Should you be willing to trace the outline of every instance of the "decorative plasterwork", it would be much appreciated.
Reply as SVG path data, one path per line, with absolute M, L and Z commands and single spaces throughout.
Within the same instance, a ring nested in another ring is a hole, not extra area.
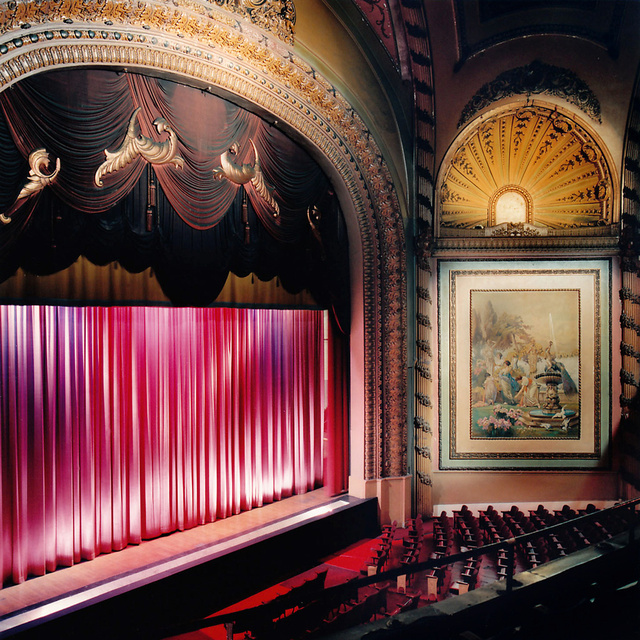
M 640 378 L 640 177 L 640 75 L 636 79 L 635 91 L 630 102 L 631 107 L 626 132 L 623 177 L 623 197 L 622 206 L 623 212 L 622 229 L 620 245 L 621 289 L 619 293 L 622 307 L 620 317 L 622 328 L 622 340 L 620 346 L 622 357 L 622 364 L 620 373 L 621 389 L 619 401 L 622 408 L 621 435 L 621 477 L 623 481 L 637 490 L 640 486 L 640 435 L 638 429 L 638 417 Z
M 210 3 L 198 2 L 194 0 L 177 0 L 170 2 L 148 2 L 101 0 L 86 3 L 78 0 L 52 0 L 48 2 L 41 2 L 35 1 L 6 3 L 0 10 L 0 34 L 16 28 L 27 28 L 35 23 L 87 21 L 109 25 L 118 23 L 142 26 L 147 29 L 160 28 L 186 35 L 193 35 L 198 17 L 211 18 L 238 27 L 242 20 L 273 34 L 285 42 L 294 44 L 295 7 L 292 0 L 281 0 L 274 2 L 267 0 L 215 0 Z M 231 11 L 237 18 L 230 16 Z
M 619 241 L 617 236 L 602 236 L 580 237 L 568 235 L 557 236 L 550 232 L 534 227 L 510 227 L 501 225 L 492 229 L 486 229 L 483 236 L 460 234 L 454 237 L 439 238 L 432 255 L 439 257 L 459 257 L 468 258 L 471 251 L 478 250 L 485 256 L 488 252 L 498 255 L 509 255 L 515 253 L 564 255 L 575 258 L 576 247 L 592 256 L 610 256 L 619 254 Z
M 256 26 L 272 33 L 284 41 L 293 44 L 294 38 L 294 29 L 296 14 L 293 0 L 239 0 L 214 0 L 215 4 L 233 12 L 239 15 L 241 19 L 248 20 Z
M 611 228 L 618 223 L 610 164 L 602 146 L 586 128 L 567 115 L 545 106 L 529 105 L 509 108 L 479 119 L 457 141 L 444 164 L 439 192 L 439 234 L 450 236 L 470 231 L 485 236 L 485 229 L 495 225 L 494 204 L 496 197 L 506 190 L 517 190 L 527 201 L 527 214 L 525 222 L 540 228 L 569 234 L 600 235 L 603 228 Z
M 399 47 L 396 41 L 397 34 L 394 28 L 390 4 L 385 0 L 352 0 L 358 8 L 396 65 L 400 63 L 399 55 L 398 51 Z
M 55 181 L 61 170 L 61 162 L 60 158 L 56 158 L 55 167 L 52 171 L 47 170 L 50 164 L 50 159 L 49 154 L 45 148 L 39 148 L 30 153 L 29 158 L 29 162 L 30 170 L 25 184 L 19 193 L 14 203 L 8 210 L 0 214 L 0 222 L 8 225 L 11 221 L 11 214 L 18 210 L 24 199 L 42 190 Z
M 533 62 L 527 65 L 509 70 L 499 75 L 496 79 L 480 88 L 464 108 L 458 124 L 459 128 L 469 121 L 478 113 L 498 100 L 516 95 L 534 95 L 545 94 L 561 98 L 574 105 L 595 120 L 601 123 L 601 109 L 599 101 L 591 89 L 572 71 L 537 61 Z
M 104 66 L 171 76 L 193 85 L 239 99 L 270 120 L 294 131 L 332 167 L 334 179 L 342 180 L 351 200 L 360 230 L 364 269 L 365 385 L 365 478 L 405 475 L 406 471 L 406 257 L 401 214 L 389 171 L 371 132 L 337 89 L 283 43 L 270 40 L 263 31 L 210 4 L 179 0 L 172 2 L 123 2 L 88 0 L 84 2 L 19 2 L 2 6 L 0 18 L 0 91 L 32 73 L 68 66 Z
M 499 205 L 499 201 L 508 195 L 514 193 L 518 195 L 525 204 L 525 220 L 521 221 L 531 225 L 533 220 L 533 200 L 530 194 L 524 189 L 518 185 L 512 184 L 508 184 L 500 187 L 492 194 L 489 200 L 488 221 L 488 226 L 492 227 L 496 225 L 497 209 Z M 508 222 L 521 222 L 511 220 Z
M 434 350 L 435 330 L 430 320 L 433 311 L 430 251 L 433 237 L 435 154 L 435 106 L 434 102 L 432 58 L 424 3 L 400 2 L 400 23 L 404 25 L 406 42 L 409 52 L 415 104 L 415 154 L 414 159 L 415 181 L 415 206 L 416 234 L 414 238 L 415 273 L 415 293 L 414 297 L 415 321 L 414 371 L 413 432 L 408 434 L 408 445 L 413 444 L 413 506 L 415 513 L 430 516 L 433 512 L 433 503 L 431 490 L 433 461 L 424 453 L 433 451 L 435 444 L 431 427 L 436 417 L 434 403 L 430 398 L 435 397 L 436 389 L 431 371 Z

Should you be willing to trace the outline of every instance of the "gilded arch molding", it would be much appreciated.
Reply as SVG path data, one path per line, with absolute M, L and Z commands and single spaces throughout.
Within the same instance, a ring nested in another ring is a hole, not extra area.
M 29 75 L 61 67 L 80 66 L 102 66 L 170 76 L 203 88 L 232 95 L 259 112 L 296 130 L 328 163 L 347 189 L 356 215 L 362 244 L 364 277 L 365 385 L 365 479 L 406 475 L 407 463 L 406 440 L 406 256 L 401 213 L 388 168 L 370 131 L 336 88 L 295 53 L 283 39 L 278 40 L 239 17 L 212 4 L 185 0 L 175 2 L 92 0 L 5 3 L 0 10 L 0 92 Z

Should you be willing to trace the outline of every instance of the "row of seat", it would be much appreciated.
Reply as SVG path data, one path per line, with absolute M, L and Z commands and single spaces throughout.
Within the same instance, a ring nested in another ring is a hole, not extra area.
M 434 519 L 433 524 L 434 557 L 440 557 L 446 554 L 453 541 L 453 532 L 449 518 L 448 518 L 445 510 L 440 515 L 440 516 Z
M 397 593 L 406 593 L 406 599 L 398 603 L 398 594 L 388 599 L 390 584 L 382 584 L 380 588 L 365 588 L 365 592 L 356 590 L 337 602 L 317 597 L 317 591 L 325 583 L 326 571 L 321 572 L 262 607 L 257 608 L 250 617 L 227 625 L 228 634 L 241 633 L 256 640 L 293 638 L 302 635 L 310 638 L 331 633 L 383 616 L 390 615 L 417 607 L 423 593 L 421 576 L 426 578 L 427 599 L 433 601 L 443 595 L 442 588 L 446 583 L 446 594 L 463 593 L 475 587 L 483 560 L 479 557 L 467 559 L 459 571 L 452 572 L 451 566 L 443 566 L 412 577 L 402 576 L 397 581 Z M 505 549 L 495 556 L 497 578 L 505 579 L 509 571 L 533 567 L 587 545 L 603 540 L 629 528 L 635 521 L 635 511 L 604 512 L 602 517 L 586 523 L 579 521 L 554 533 L 542 533 L 541 529 L 560 522 L 569 522 L 586 513 L 594 513 L 598 511 L 591 505 L 585 510 L 575 510 L 566 505 L 562 509 L 550 510 L 541 505 L 525 514 L 517 505 L 500 512 L 490 505 L 475 515 L 466 505 L 454 512 L 450 519 L 445 511 L 432 520 L 433 544 L 432 558 L 440 558 L 455 551 L 456 541 L 460 548 L 472 548 L 539 531 L 540 535 L 516 547 L 516 562 L 511 564 Z M 393 562 L 395 566 L 408 566 L 418 561 L 426 541 L 424 520 L 419 515 L 399 529 L 396 522 L 386 525 L 372 550 L 369 569 L 379 573 Z M 396 600 L 394 611 L 387 611 L 388 603 Z M 416 583 L 410 596 L 407 588 L 412 580 Z
M 458 536 L 461 547 L 472 548 L 476 548 L 480 546 L 484 543 L 484 537 L 482 533 L 478 519 L 465 504 L 462 509 L 454 511 L 454 528 Z
M 592 544 L 600 542 L 628 528 L 634 519 L 634 514 L 621 509 L 613 511 L 604 511 L 602 517 L 544 534 L 521 545 L 518 549 L 518 563 L 524 568 L 534 568 L 550 560 L 561 557 Z M 508 510 L 499 512 L 490 505 L 485 509 L 478 512 L 478 519 L 486 541 L 492 543 L 538 531 L 559 523 L 570 521 L 583 515 L 595 513 L 599 511 L 592 503 L 584 509 L 576 510 L 565 504 L 561 509 L 551 511 L 542 505 L 529 511 L 528 517 L 516 504 Z M 498 556 L 498 578 L 506 578 L 506 551 Z M 467 523 L 474 519 L 468 507 L 464 506 L 457 514 L 457 518 L 463 518 Z
M 314 628 L 307 629 L 306 638 L 323 637 L 353 627 L 387 615 L 387 595 L 388 587 L 383 587 L 365 595 L 360 599 L 350 602 L 334 611 L 332 615 L 324 619 Z M 276 635 L 277 640 L 286 640 L 291 636 Z
M 360 595 L 357 588 L 347 589 L 342 596 L 337 596 L 333 598 L 319 597 L 320 591 L 309 591 L 311 587 L 321 590 L 327 571 L 322 571 L 299 586 L 253 610 L 250 614 L 244 613 L 237 620 L 225 624 L 228 639 L 241 632 L 247 640 L 291 640 L 302 637 L 311 638 L 336 632 L 387 615 L 387 587 L 379 588 L 371 587 Z M 414 603 L 410 602 L 400 606 L 406 608 Z M 277 606 L 280 601 L 287 606 Z
M 237 619 L 225 623 L 227 638 L 232 638 L 234 634 L 244 633 L 246 638 L 266 638 L 275 633 L 276 628 L 280 628 L 281 632 L 288 625 L 295 628 L 298 620 L 309 616 L 312 610 L 308 610 L 303 614 L 299 613 L 324 588 L 328 569 L 319 572 L 271 600 L 249 611 L 245 611 L 238 615 Z M 327 613 L 326 608 L 321 611 L 323 615 Z M 316 605 L 314 610 L 319 609 L 321 605 Z
M 433 546 L 430 558 L 436 559 L 455 551 L 454 546 L 470 549 L 535 532 L 556 523 L 566 521 L 597 510 L 592 504 L 582 510 L 573 509 L 566 505 L 561 509 L 551 511 L 540 505 L 526 514 L 516 504 L 506 510 L 499 511 L 490 505 L 476 514 L 464 504 L 460 509 L 453 511 L 451 519 L 445 511 L 432 520 Z M 514 572 L 537 567 L 551 560 L 607 538 L 628 526 L 628 518 L 622 513 L 612 516 L 608 511 L 606 516 L 593 522 L 571 527 L 530 539 L 516 548 L 514 562 L 510 561 L 507 550 L 501 550 L 492 558 L 497 578 L 506 579 L 511 568 Z M 483 559 L 471 559 L 452 574 L 451 568 L 447 566 L 427 571 L 423 576 L 426 580 L 427 598 L 433 600 L 441 596 L 443 586 L 447 584 L 447 592 L 456 593 L 475 588 Z M 424 526 L 422 519 L 418 517 L 406 523 L 401 536 L 397 536 L 397 544 L 403 544 L 400 551 L 397 546 L 392 566 L 407 566 L 418 560 L 423 546 Z M 419 578 L 409 576 L 398 579 L 398 591 L 403 592 Z M 389 529 L 385 528 L 382 539 L 392 531 L 397 531 L 397 524 L 393 523 Z M 603 521 L 613 518 L 614 522 Z
M 381 534 L 376 540 L 376 545 L 371 548 L 372 554 L 367 563 L 367 575 L 373 575 L 382 572 L 386 567 L 389 561 L 392 545 L 397 528 L 397 522 L 393 521 L 391 524 L 383 525 Z
M 422 517 L 419 516 L 406 523 L 406 532 L 402 539 L 403 549 L 403 553 L 401 561 L 402 566 L 414 563 L 418 561 L 420 553 L 422 547 L 424 528 Z

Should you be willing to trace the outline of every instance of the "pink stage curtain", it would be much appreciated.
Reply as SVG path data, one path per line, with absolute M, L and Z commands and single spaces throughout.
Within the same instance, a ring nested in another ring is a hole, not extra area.
M 323 318 L 321 310 L 295 310 L 203 308 L 0 306 L 0 501 L 2 544 L 0 558 L 3 583 L 23 580 L 149 538 L 199 525 L 321 486 L 323 479 L 323 420 L 326 405 L 323 387 Z
M 349 367 L 348 336 L 337 329 L 334 323 L 334 330 L 328 332 L 327 340 L 328 344 L 328 367 L 329 373 L 327 390 L 326 429 L 325 485 L 333 495 L 348 491 L 349 454 L 348 405 L 349 382 L 348 377 Z

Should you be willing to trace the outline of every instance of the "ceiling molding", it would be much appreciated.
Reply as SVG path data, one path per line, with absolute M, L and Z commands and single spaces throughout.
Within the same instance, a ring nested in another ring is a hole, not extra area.
M 538 35 L 554 35 L 583 39 L 605 49 L 614 60 L 618 57 L 620 32 L 623 25 L 624 13 L 627 0 L 614 0 L 591 2 L 587 0 L 549 0 L 496 2 L 485 0 L 453 0 L 458 39 L 458 59 L 455 69 L 459 70 L 469 59 L 497 45 L 520 38 Z
M 544 94 L 561 98 L 574 105 L 597 122 L 601 123 L 601 108 L 599 100 L 589 86 L 573 72 L 567 69 L 547 64 L 535 60 L 529 64 L 509 70 L 501 74 L 494 80 L 482 86 L 474 95 L 464 108 L 458 123 L 458 129 L 472 119 L 476 114 L 492 105 L 496 101 L 516 95 L 524 95 L 528 96 Z

